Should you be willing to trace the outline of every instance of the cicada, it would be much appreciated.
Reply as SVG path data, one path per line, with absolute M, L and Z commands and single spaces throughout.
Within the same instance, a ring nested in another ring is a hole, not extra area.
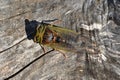
M 58 26 L 51 24 L 49 23 L 56 20 L 46 20 L 45 22 L 45 20 L 41 22 L 39 22 L 35 20 L 29 21 L 27 18 L 25 21 L 25 28 L 27 36 L 27 38 L 30 40 L 31 39 L 35 42 L 40 44 L 41 45 L 50 47 L 56 50 L 70 51 L 74 51 L 76 50 L 75 46 L 72 45 L 76 42 L 76 39 L 79 34 L 79 33 L 76 32 L 72 30 Z M 44 51 L 44 48 L 43 49 Z

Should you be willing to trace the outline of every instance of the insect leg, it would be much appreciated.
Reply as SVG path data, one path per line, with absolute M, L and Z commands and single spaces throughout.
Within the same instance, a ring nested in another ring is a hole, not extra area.
M 57 51 L 61 53 L 65 58 L 66 60 L 67 57 L 66 55 L 63 51 L 59 50 L 54 49 Z
M 45 53 L 45 48 L 40 44 L 41 47 L 44 53 Z

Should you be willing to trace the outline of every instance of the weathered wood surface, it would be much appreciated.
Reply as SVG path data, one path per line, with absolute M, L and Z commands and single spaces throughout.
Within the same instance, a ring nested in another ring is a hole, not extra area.
M 12 80 L 120 80 L 120 14 L 120 10 L 119 6 L 120 4 L 119 0 L 0 0 L 0 51 L 5 49 L 11 45 L 17 42 L 25 36 L 25 26 L 24 21 L 26 18 L 32 20 L 34 19 L 40 21 L 49 19 L 53 19 L 57 18 L 61 20 L 60 22 L 54 24 L 58 25 L 63 26 L 83 34 L 78 40 L 80 41 L 77 44 L 79 51 L 79 53 L 73 53 L 69 52 L 65 54 L 69 57 L 66 60 L 63 56 L 63 55 L 56 51 L 52 52 L 51 53 L 46 55 L 32 64 L 24 70 L 15 76 L 9 79 Z M 2 53 L 0 53 L 0 80 L 2 80 L 10 76 L 18 71 L 43 53 L 40 46 L 32 41 L 28 40 L 25 40 L 18 45 L 7 51 Z M 93 29 L 95 29 L 94 31 L 94 35 L 91 35 Z M 50 50 L 50 48 L 46 47 L 46 51 Z M 83 37 L 87 37 L 87 41 L 85 38 Z M 84 28 L 85 29 L 80 29 L 80 28 Z M 90 31 L 87 30 L 92 30 Z

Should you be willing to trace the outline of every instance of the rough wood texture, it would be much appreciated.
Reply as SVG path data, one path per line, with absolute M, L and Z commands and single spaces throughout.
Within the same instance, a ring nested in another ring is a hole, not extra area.
M 27 17 L 27 19 L 40 21 L 45 20 L 59 18 L 60 22 L 54 24 L 68 28 L 78 32 L 82 34 L 81 35 L 78 39 L 76 45 L 79 50 L 78 53 L 72 53 L 70 52 L 66 53 L 67 57 L 66 60 L 60 52 L 54 51 L 46 55 L 40 59 L 33 63 L 18 74 L 11 78 L 9 79 L 12 80 L 120 80 L 120 1 L 118 0 L 0 0 L 0 51 L 1 51 L 12 45 L 20 40 L 26 35 L 25 32 L 25 26 L 24 21 Z M 2 80 L 10 76 L 18 71 L 43 53 L 40 46 L 32 41 L 28 40 L 25 40 L 18 45 L 9 50 L 2 53 L 0 53 L 0 80 Z M 51 49 L 47 47 L 46 47 L 45 48 L 47 52 Z

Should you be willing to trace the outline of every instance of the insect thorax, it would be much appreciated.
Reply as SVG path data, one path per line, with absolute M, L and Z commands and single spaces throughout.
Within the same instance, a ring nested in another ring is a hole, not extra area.
M 34 37 L 34 42 L 42 44 L 43 37 L 46 29 L 46 28 L 47 27 L 42 24 L 40 24 L 36 29 L 36 35 Z
M 34 38 L 34 42 L 45 45 L 46 44 L 53 43 L 57 43 L 61 42 L 61 38 L 57 33 L 57 32 L 50 29 L 49 27 L 53 25 L 47 24 L 43 24 L 41 25 L 38 27 L 37 26 L 37 31 L 35 37 Z

